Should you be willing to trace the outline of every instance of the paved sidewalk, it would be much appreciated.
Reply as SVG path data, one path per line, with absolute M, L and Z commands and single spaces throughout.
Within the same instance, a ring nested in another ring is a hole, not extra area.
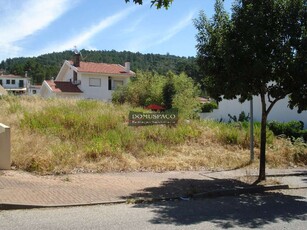
M 162 173 L 144 172 L 114 173 L 95 173 L 73 174 L 57 176 L 40 176 L 20 171 L 8 170 L 4 170 L 0 171 L 0 208 L 8 205 L 57 206 L 110 203 L 115 202 L 124 202 L 128 199 L 135 199 L 140 197 L 153 198 L 187 196 L 194 194 L 220 190 L 249 188 L 252 181 L 251 175 L 257 175 L 257 170 L 247 169 L 238 169 L 240 170 L 224 171 L 219 172 L 201 171 L 169 172 Z M 291 187 L 302 187 L 307 188 L 307 169 L 301 168 L 294 169 L 274 170 L 267 170 L 269 184 L 278 182 L 283 184 L 287 184 Z

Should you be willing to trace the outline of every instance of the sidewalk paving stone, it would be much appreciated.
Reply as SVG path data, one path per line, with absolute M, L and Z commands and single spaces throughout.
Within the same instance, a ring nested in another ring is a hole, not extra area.
M 223 171 L 219 172 L 203 171 L 179 171 L 158 173 L 150 172 L 101 173 L 81 173 L 56 176 L 41 176 L 21 171 L 11 170 L 0 171 L 0 207 L 9 204 L 22 205 L 55 206 L 123 202 L 127 199 L 143 197 L 152 198 L 178 196 L 187 196 L 191 194 L 202 193 L 219 190 L 247 188 L 251 185 L 243 182 L 237 178 L 249 176 L 257 175 L 257 169 L 238 169 L 240 170 Z M 294 187 L 307 187 L 307 169 L 301 168 L 296 169 L 266 170 L 269 178 L 271 174 L 280 176 L 273 178 L 281 183 Z M 290 176 L 296 174 L 301 176 Z

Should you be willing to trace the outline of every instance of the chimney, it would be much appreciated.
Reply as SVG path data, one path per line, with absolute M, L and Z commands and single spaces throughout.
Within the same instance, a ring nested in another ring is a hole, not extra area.
M 25 71 L 25 78 L 27 78 L 27 71 Z
M 73 63 L 75 67 L 80 67 L 80 53 L 75 53 L 74 59 L 74 63 Z
M 130 71 L 130 62 L 125 62 L 125 70 L 128 74 Z

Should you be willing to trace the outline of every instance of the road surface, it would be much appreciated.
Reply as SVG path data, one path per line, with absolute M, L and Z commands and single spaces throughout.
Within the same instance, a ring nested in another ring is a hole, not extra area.
M 8 210 L 0 211 L 0 229 L 4 229 L 8 230 L 13 229 L 33 230 L 50 229 L 106 229 L 110 230 L 117 229 L 205 229 L 257 229 L 261 228 L 266 229 L 291 229 L 300 230 L 307 229 L 307 189 L 301 189 L 299 190 L 293 190 L 281 191 L 274 193 L 267 193 L 259 195 L 243 195 L 235 197 L 226 197 L 191 200 L 172 201 L 149 204 L 134 204 L 106 205 L 90 206 L 67 208 L 55 208 L 23 210 Z

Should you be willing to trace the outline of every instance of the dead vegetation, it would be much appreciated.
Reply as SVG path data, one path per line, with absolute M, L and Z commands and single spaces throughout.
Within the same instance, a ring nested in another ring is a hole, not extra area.
M 35 97 L 18 97 L 8 96 L 0 99 L 0 122 L 11 126 L 12 158 L 12 165 L 18 169 L 45 174 L 51 173 L 56 174 L 63 173 L 82 172 L 140 171 L 196 170 L 201 169 L 218 170 L 240 168 L 249 164 L 248 133 L 248 128 L 233 126 L 211 121 L 190 121 L 180 120 L 176 127 L 159 126 L 131 127 L 127 125 L 128 114 L 130 110 L 137 110 L 126 105 L 118 106 L 92 100 L 82 100 L 54 99 L 46 100 Z M 307 148 L 305 143 L 291 141 L 286 139 L 276 138 L 269 133 L 269 138 L 267 152 L 267 167 L 290 167 L 306 165 Z M 255 148 L 255 161 L 250 167 L 258 167 L 259 149 Z M 256 137 L 256 147 L 260 145 Z

